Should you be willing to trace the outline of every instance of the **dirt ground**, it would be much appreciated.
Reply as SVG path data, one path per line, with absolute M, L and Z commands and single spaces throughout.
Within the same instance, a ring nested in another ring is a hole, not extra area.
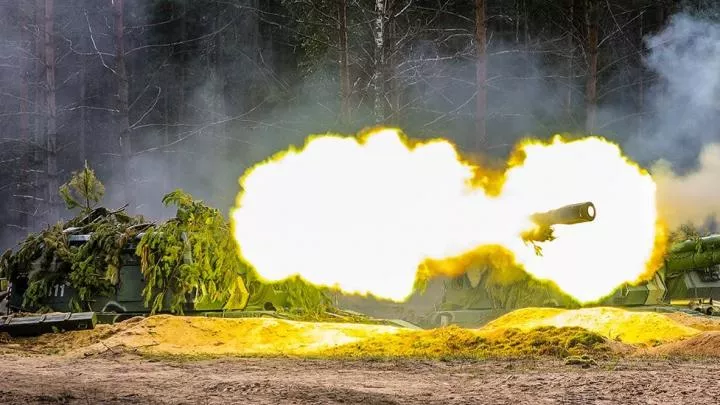
M 720 322 L 714 319 L 678 314 L 670 316 L 598 308 L 589 310 L 568 311 L 529 309 L 513 312 L 480 330 L 451 327 L 425 331 L 402 330 L 388 326 L 300 322 L 256 318 L 240 319 L 159 316 L 133 319 L 114 325 L 99 325 L 94 330 L 49 334 L 31 338 L 0 337 L 0 404 L 227 404 L 316 404 L 335 403 L 392 404 L 715 404 L 720 402 L 717 377 L 720 373 Z M 585 360 L 579 365 L 566 365 L 566 360 Z
M 561 361 L 551 360 L 441 362 L 412 360 L 396 361 L 360 361 L 281 359 L 230 359 L 183 362 L 149 359 L 133 355 L 108 352 L 104 355 L 80 359 L 61 356 L 0 356 L 4 376 L 0 381 L 0 403 L 7 404 L 153 404 L 219 404 L 232 403 L 255 404 L 313 404 L 322 403 L 413 404 L 651 404 L 720 403 L 716 377 L 720 369 L 717 361 L 622 360 L 615 362 L 604 362 L 587 369 L 564 365 Z

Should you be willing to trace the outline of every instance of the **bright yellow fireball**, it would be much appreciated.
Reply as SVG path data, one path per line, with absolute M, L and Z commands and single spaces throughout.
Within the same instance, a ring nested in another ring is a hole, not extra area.
M 599 137 L 566 142 L 557 136 L 549 145 L 537 142 L 520 145 L 516 156 L 525 156 L 506 172 L 500 195 L 489 195 L 485 190 L 472 185 L 477 168 L 463 161 L 451 144 L 444 139 L 412 144 L 396 129 L 378 129 L 359 138 L 330 135 L 311 137 L 302 149 L 283 152 L 247 171 L 240 180 L 242 190 L 232 213 L 234 232 L 242 256 L 267 280 L 280 280 L 296 274 L 313 283 L 337 287 L 347 292 L 373 295 L 400 301 L 411 294 L 418 266 L 428 259 L 454 258 L 484 245 L 501 245 L 513 253 L 516 261 L 537 278 L 550 280 L 582 302 L 594 301 L 624 282 L 635 281 L 644 272 L 653 252 L 656 235 L 655 185 L 650 176 L 624 157 L 617 146 Z M 530 214 L 585 200 L 595 202 L 598 212 L 595 222 L 555 228 L 556 240 L 543 244 L 543 256 L 536 255 L 533 247 L 524 244 L 519 234 L 531 227 Z

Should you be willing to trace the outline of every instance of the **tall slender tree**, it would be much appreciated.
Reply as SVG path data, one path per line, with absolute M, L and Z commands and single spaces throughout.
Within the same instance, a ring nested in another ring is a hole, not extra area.
M 22 155 L 20 167 L 21 175 L 18 180 L 20 196 L 20 216 L 18 225 L 26 229 L 31 229 L 31 212 L 34 205 L 32 198 L 34 192 L 29 174 L 32 163 L 31 156 L 32 149 L 30 135 L 30 109 L 31 97 L 30 93 L 31 65 L 30 59 L 26 56 L 20 59 L 20 108 L 19 124 Z M 18 26 L 20 30 L 21 48 L 27 54 L 32 54 L 31 45 L 33 40 L 30 29 L 32 9 L 26 1 L 18 1 L 17 6 L 20 22 Z
M 132 155 L 131 130 L 129 119 L 129 81 L 126 64 L 125 53 L 125 38 L 124 33 L 125 29 L 124 18 L 124 0 L 111 0 L 114 22 L 115 62 L 115 73 L 117 84 L 117 102 L 121 169 L 123 181 L 123 188 L 125 199 L 130 206 L 134 208 L 134 200 L 132 191 L 130 162 Z
M 597 0 L 585 0 L 585 21 L 587 36 L 587 60 L 588 68 L 586 82 L 586 122 L 585 127 L 586 131 L 591 132 L 596 128 L 596 120 L 598 96 L 597 88 L 598 82 L 598 56 L 599 26 L 599 13 Z
M 374 116 L 376 124 L 384 121 L 385 117 L 385 58 L 386 14 L 386 0 L 375 0 L 374 46 L 374 69 L 372 78 L 374 93 Z
M 56 90 L 56 66 L 54 36 L 54 0 L 45 0 L 44 21 L 44 55 L 46 79 L 45 82 L 45 103 L 47 118 L 47 133 L 46 137 L 47 159 L 47 196 L 49 219 L 52 222 L 56 222 L 59 218 L 59 199 L 57 196 L 57 191 L 59 186 L 58 177 L 57 155 L 58 149 Z
M 568 16 L 567 43 L 568 60 L 567 77 L 566 113 L 568 118 L 572 118 L 574 108 L 573 103 L 573 95 L 575 84 L 575 53 L 574 28 L 576 8 L 575 4 L 575 0 L 568 0 Z
M 475 27 L 476 57 L 476 112 L 475 116 L 476 128 L 476 146 L 479 148 L 485 147 L 487 142 L 486 126 L 487 106 L 487 95 L 486 84 L 487 76 L 486 11 L 486 0 L 475 0 Z
M 645 34 L 644 17 L 644 10 L 642 10 L 643 0 L 640 0 L 637 5 L 640 10 L 638 18 L 638 37 L 639 39 L 637 56 L 638 76 L 637 111 L 638 114 L 637 119 L 637 137 L 644 137 L 644 113 L 645 105 L 644 107 L 645 89 L 644 77 L 645 72 L 643 66 L 643 53 L 644 45 L 643 43 Z
M 346 124 L 350 121 L 350 107 L 351 87 L 349 57 L 348 24 L 348 0 L 337 0 L 338 4 L 338 17 L 339 49 L 340 62 L 339 65 L 340 87 L 340 121 Z

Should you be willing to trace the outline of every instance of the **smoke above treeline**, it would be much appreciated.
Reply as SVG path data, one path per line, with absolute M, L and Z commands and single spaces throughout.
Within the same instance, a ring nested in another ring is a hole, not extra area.
M 688 222 L 699 226 L 720 213 L 720 92 L 720 24 L 685 14 L 680 14 L 672 17 L 668 26 L 658 34 L 647 38 L 646 43 L 650 51 L 646 59 L 647 66 L 659 75 L 659 80 L 651 91 L 652 114 L 645 134 L 630 139 L 626 146 L 627 152 L 634 158 L 651 165 L 651 172 L 658 185 L 658 202 L 661 215 L 672 228 Z

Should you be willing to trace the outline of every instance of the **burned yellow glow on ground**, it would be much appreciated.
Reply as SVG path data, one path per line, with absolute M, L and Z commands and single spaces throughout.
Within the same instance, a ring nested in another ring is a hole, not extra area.
M 148 355 L 191 357 L 236 356 L 276 356 L 366 358 L 370 357 L 427 358 L 460 357 L 517 357 L 542 355 L 563 356 L 588 352 L 628 354 L 649 346 L 684 341 L 720 330 L 720 321 L 707 320 L 700 328 L 695 318 L 681 314 L 667 315 L 650 312 L 636 312 L 610 308 L 590 308 L 578 310 L 564 310 L 544 308 L 528 308 L 512 312 L 479 329 L 464 329 L 456 326 L 427 330 L 416 330 L 391 326 L 345 323 L 304 322 L 267 318 L 229 319 L 162 315 L 135 319 L 114 325 L 100 325 L 94 330 L 45 335 L 34 338 L 13 339 L 0 346 L 0 353 L 20 352 L 53 354 L 60 353 L 82 356 L 127 350 Z
M 510 313 L 489 323 L 484 329 L 504 329 L 515 328 L 526 331 L 542 327 L 578 327 L 601 335 L 610 339 L 632 344 L 652 344 L 660 342 L 669 342 L 689 337 L 701 332 L 697 329 L 686 325 L 663 314 L 651 312 L 629 311 L 618 308 L 605 307 L 571 310 L 548 308 L 525 308 Z
M 514 261 L 535 277 L 551 281 L 583 303 L 601 298 L 623 283 L 632 282 L 644 275 L 657 243 L 655 185 L 651 177 L 623 155 L 618 146 L 598 137 L 567 141 L 558 136 L 548 143 L 526 141 L 517 148 L 504 175 L 478 178 L 485 171 L 464 161 L 452 144 L 444 140 L 412 142 L 396 129 L 377 129 L 357 138 L 332 135 L 311 137 L 302 149 L 291 149 L 253 167 L 240 178 L 242 189 L 232 214 L 234 233 L 242 256 L 265 279 L 276 281 L 296 274 L 313 283 L 337 287 L 349 293 L 369 294 L 402 302 L 411 293 L 419 266 L 426 261 L 456 258 L 484 246 L 498 246 L 509 252 Z M 556 240 L 542 243 L 542 257 L 520 235 L 532 227 L 531 214 L 583 201 L 593 201 L 598 212 L 593 222 L 574 225 L 558 225 L 555 230 Z
M 231 319 L 172 316 L 155 316 L 127 325 L 120 324 L 118 331 L 94 346 L 94 350 L 103 351 L 110 347 L 122 347 L 135 348 L 146 354 L 161 354 L 191 356 L 211 356 L 220 355 L 257 356 L 306 355 L 371 337 L 397 333 L 401 328 L 391 326 L 347 323 L 302 322 L 268 318 L 253 318 Z

